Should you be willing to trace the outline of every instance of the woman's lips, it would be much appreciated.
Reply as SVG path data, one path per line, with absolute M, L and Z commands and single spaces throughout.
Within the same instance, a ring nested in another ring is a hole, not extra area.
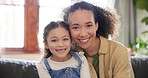
M 78 39 L 81 44 L 86 44 L 89 40 L 91 38 L 87 38 L 83 39 Z

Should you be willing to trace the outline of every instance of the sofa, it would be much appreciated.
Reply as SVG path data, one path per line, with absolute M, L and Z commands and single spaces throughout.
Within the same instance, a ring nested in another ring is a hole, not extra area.
M 38 62 L 32 61 L 21 60 L 13 59 L 7 59 L 1 58 L 0 61 L 0 78 L 39 78 L 38 71 L 37 73 L 36 63 Z M 134 72 L 135 78 L 148 78 L 148 57 L 131 57 L 131 61 Z

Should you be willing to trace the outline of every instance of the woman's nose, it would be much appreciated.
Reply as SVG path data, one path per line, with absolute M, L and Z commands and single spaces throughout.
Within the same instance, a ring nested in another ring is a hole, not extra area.
M 84 28 L 83 27 L 80 31 L 80 33 L 79 33 L 81 37 L 83 37 L 87 35 L 87 30 Z

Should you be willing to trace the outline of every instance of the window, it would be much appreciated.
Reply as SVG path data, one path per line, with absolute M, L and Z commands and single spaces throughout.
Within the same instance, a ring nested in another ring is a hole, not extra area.
M 0 47 L 1 47 L 6 51 L 19 51 L 20 53 L 20 50 L 24 52 L 37 52 L 39 50 L 38 45 L 37 35 L 39 18 L 39 6 L 37 0 L 0 0 L 0 11 L 1 9 L 0 16 L 3 18 L 0 18 L 1 22 L 0 20 Z
M 39 3 L 40 8 L 39 9 L 39 32 L 38 37 L 39 43 L 39 47 L 42 48 L 44 47 L 43 42 L 43 36 L 42 33 L 43 35 L 43 30 L 46 25 L 51 21 L 53 21 L 62 20 L 61 16 L 62 10 L 63 9 L 71 4 L 71 1 L 69 0 L 40 0 Z

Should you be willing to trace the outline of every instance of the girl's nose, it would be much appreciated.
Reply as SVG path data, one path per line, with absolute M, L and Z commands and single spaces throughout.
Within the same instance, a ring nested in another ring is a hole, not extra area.
M 58 46 L 63 46 L 64 44 L 64 43 L 61 39 L 58 44 Z

